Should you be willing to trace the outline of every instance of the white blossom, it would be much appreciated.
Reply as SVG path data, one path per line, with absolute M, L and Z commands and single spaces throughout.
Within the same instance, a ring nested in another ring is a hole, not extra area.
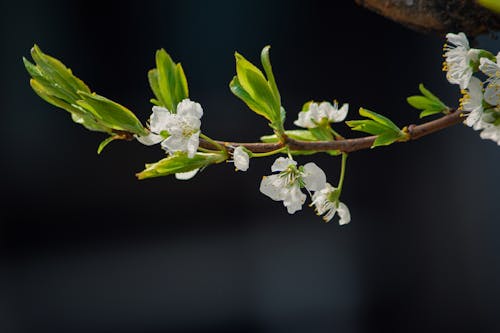
M 149 135 L 137 138 L 142 144 L 150 145 L 160 143 L 163 149 L 172 154 L 178 151 L 186 152 L 189 158 L 193 157 L 198 149 L 201 120 L 203 113 L 201 105 L 188 99 L 185 99 L 177 105 L 177 113 L 173 114 L 167 108 L 156 106 L 153 107 L 153 113 L 150 118 L 150 131 Z
M 469 111 L 469 113 L 464 123 L 464 124 L 477 130 L 482 128 L 482 123 L 481 118 L 483 114 L 483 85 L 481 81 L 476 77 L 472 77 L 469 85 L 466 91 L 464 89 L 464 95 L 461 101 L 461 107 L 463 111 Z
M 487 58 L 481 58 L 479 68 L 482 72 L 488 76 L 488 79 L 486 80 L 487 84 L 484 96 L 485 101 L 491 105 L 500 105 L 500 53 L 498 53 L 496 63 Z
M 237 170 L 243 171 L 247 171 L 249 167 L 249 163 L 250 157 L 247 152 L 246 152 L 242 146 L 239 146 L 234 149 L 233 154 L 233 158 L 234 164 Z
M 497 145 L 500 145 L 500 126 L 496 126 L 493 124 L 486 124 L 485 127 L 480 134 L 481 139 L 486 139 L 491 140 L 497 143 Z
M 349 210 L 347 206 L 343 203 L 336 200 L 332 201 L 331 196 L 337 189 L 328 183 L 326 183 L 325 187 L 318 191 L 313 194 L 311 206 L 315 205 L 315 209 L 318 215 L 323 215 L 323 220 L 328 223 L 335 215 L 337 212 L 340 218 L 338 224 L 343 225 L 349 223 L 351 219 Z
M 294 124 L 300 127 L 307 128 L 316 128 L 321 124 L 325 122 L 335 122 L 333 123 L 342 122 L 346 118 L 348 110 L 348 104 L 343 104 L 339 110 L 338 106 L 338 102 L 334 101 L 333 105 L 328 102 L 314 103 L 310 103 L 308 110 L 299 112 L 297 121 L 295 120 Z
M 451 84 L 459 84 L 461 89 L 467 88 L 473 73 L 473 68 L 471 65 L 472 62 L 477 62 L 478 58 L 479 50 L 470 48 L 468 40 L 464 33 L 457 34 L 449 33 L 446 35 L 447 41 L 444 48 L 446 52 L 444 53 L 445 61 L 443 66 L 443 70 L 447 71 L 446 77 Z
M 260 191 L 275 201 L 283 201 L 283 205 L 287 208 L 288 213 L 292 214 L 301 209 L 305 201 L 307 196 L 301 191 L 301 187 L 305 187 L 308 192 L 317 191 L 324 187 L 326 183 L 326 174 L 314 163 L 308 163 L 301 168 L 297 168 L 297 162 L 292 159 L 280 157 L 273 164 L 271 168 L 272 172 L 280 172 L 279 174 L 275 174 L 268 176 L 264 176 L 261 182 Z

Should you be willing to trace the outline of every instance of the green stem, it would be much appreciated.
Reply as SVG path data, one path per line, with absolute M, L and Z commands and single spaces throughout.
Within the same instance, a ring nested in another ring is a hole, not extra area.
M 345 139 L 344 137 L 334 130 L 333 131 L 333 127 L 332 129 L 330 125 L 329 128 L 330 132 L 334 135 L 335 139 L 341 139 L 339 140 Z
M 282 152 L 288 149 L 286 146 L 281 148 L 267 152 L 261 153 L 251 153 L 251 157 L 265 157 L 277 154 Z
M 342 153 L 341 169 L 339 182 L 338 185 L 337 190 L 338 188 L 339 198 L 341 193 L 344 181 L 346 167 L 346 163 L 348 154 L 346 153 Z
M 200 133 L 200 137 L 216 147 L 220 149 L 219 150 L 223 152 L 227 152 L 225 147 L 215 140 L 214 140 L 202 133 Z

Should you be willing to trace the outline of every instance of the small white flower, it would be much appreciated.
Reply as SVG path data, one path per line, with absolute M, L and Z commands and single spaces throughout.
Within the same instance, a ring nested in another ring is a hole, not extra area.
M 451 84 L 459 84 L 461 89 L 467 88 L 473 73 L 473 69 L 470 62 L 477 62 L 478 58 L 479 50 L 470 48 L 466 35 L 462 32 L 458 34 L 449 33 L 446 35 L 447 41 L 444 47 L 445 53 L 444 52 L 445 61 L 443 65 L 443 70 L 447 71 L 446 77 Z
M 497 61 L 496 63 L 487 58 L 481 58 L 479 68 L 482 72 L 488 76 L 486 90 L 484 96 L 485 101 L 491 105 L 495 106 L 500 104 L 500 52 L 497 55 Z
M 308 110 L 299 112 L 298 117 L 294 124 L 300 127 L 307 128 L 316 128 L 321 124 L 325 122 L 335 122 L 333 123 L 342 122 L 346 118 L 348 110 L 348 104 L 343 104 L 339 110 L 338 106 L 338 102 L 334 101 L 333 105 L 328 102 L 314 103 L 310 103 Z
M 312 201 L 311 206 L 315 205 L 315 209 L 318 215 L 324 215 L 323 220 L 328 223 L 335 215 L 337 212 L 340 218 L 338 223 L 341 225 L 347 224 L 351 221 L 350 213 L 348 207 L 343 203 L 338 201 L 332 201 L 331 197 L 336 188 L 332 186 L 327 182 L 324 188 L 314 193 L 312 197 Z
M 482 125 L 481 118 L 483 114 L 483 85 L 481 81 L 476 77 L 472 77 L 469 85 L 466 91 L 463 92 L 464 94 L 461 100 L 461 108 L 465 111 L 469 111 L 467 118 L 464 122 L 465 125 L 472 127 L 476 130 L 480 129 Z
M 497 143 L 497 145 L 500 145 L 500 126 L 496 126 L 493 124 L 486 124 L 485 127 L 480 134 L 481 139 L 486 139 L 491 140 Z
M 234 149 L 233 154 L 233 158 L 234 164 L 237 170 L 243 171 L 247 171 L 249 167 L 249 162 L 250 158 L 248 154 L 244 149 L 242 146 L 239 146 Z
M 150 131 L 149 135 L 142 137 L 138 137 L 139 141 L 144 144 L 149 145 L 160 143 L 163 149 L 172 154 L 178 151 L 186 152 L 189 158 L 193 157 L 198 149 L 201 120 L 203 113 L 202 106 L 198 103 L 193 102 L 188 99 L 185 99 L 177 105 L 177 114 L 172 114 L 167 108 L 156 106 L 153 107 L 153 113 L 150 119 Z
M 261 192 L 276 201 L 283 201 L 284 206 L 287 207 L 288 213 L 292 214 L 301 209 L 305 201 L 307 196 L 301 191 L 301 187 L 305 187 L 308 192 L 317 191 L 325 186 L 326 182 L 326 175 L 315 163 L 307 163 L 301 170 L 295 166 L 298 164 L 293 159 L 280 157 L 273 164 L 271 168 L 272 172 L 280 172 L 279 174 L 275 174 L 263 177 L 260 187 Z

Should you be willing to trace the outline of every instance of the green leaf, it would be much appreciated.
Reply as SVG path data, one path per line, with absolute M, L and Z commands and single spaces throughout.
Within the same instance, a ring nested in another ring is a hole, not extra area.
M 374 142 L 371 147 L 372 148 L 379 146 L 384 146 L 389 145 L 397 141 L 402 137 L 399 133 L 391 132 L 385 132 L 380 134 L 379 134 Z
M 43 53 L 37 45 L 34 45 L 31 51 L 31 55 L 43 77 L 46 77 L 48 81 L 53 82 L 69 93 L 72 93 L 74 98 L 78 98 L 77 91 L 91 92 L 85 83 L 73 75 L 71 70 L 64 65 L 63 63 L 56 59 Z
M 146 164 L 146 169 L 136 175 L 140 180 L 150 178 L 165 176 L 177 173 L 181 173 L 191 171 L 197 169 L 206 167 L 211 164 L 216 164 L 224 161 L 228 158 L 225 154 L 209 153 L 197 153 L 193 158 L 189 158 L 185 152 L 178 152 L 153 164 Z
M 236 70 L 237 74 L 230 83 L 230 88 L 232 92 L 246 103 L 251 110 L 264 117 L 269 121 L 272 128 L 279 133 L 284 132 L 283 125 L 286 113 L 281 106 L 281 98 L 275 80 L 269 56 L 269 45 L 262 50 L 261 57 L 262 64 L 267 75 L 267 80 L 261 70 L 254 65 L 237 52 L 235 52 L 236 66 Z
M 413 107 L 417 109 L 424 110 L 428 108 L 432 108 L 435 106 L 435 102 L 434 102 L 426 97 L 418 95 L 414 95 L 416 96 L 411 96 L 407 98 L 407 102 Z
M 440 104 L 443 104 L 439 98 L 437 97 L 427 89 L 425 87 L 421 82 L 419 85 L 419 89 L 422 94 L 430 100 Z
M 276 101 L 270 86 L 263 74 L 258 68 L 247 60 L 240 54 L 236 52 L 235 54 L 236 62 L 236 68 L 238 79 L 243 89 L 255 100 L 260 104 L 267 107 L 272 119 L 276 119 L 279 112 L 279 105 Z
M 351 121 L 346 121 L 346 124 L 351 127 L 352 130 L 364 132 L 369 134 L 376 135 L 383 133 L 387 131 L 394 131 L 385 126 L 380 124 L 373 120 L 353 120 Z
M 261 62 L 269 82 L 269 86 L 270 86 L 274 96 L 277 105 L 281 105 L 281 99 L 279 91 L 276 84 L 274 74 L 273 72 L 269 54 L 270 46 L 268 45 L 263 48 L 263 49 L 261 53 Z
M 250 95 L 241 85 L 237 76 L 236 75 L 230 83 L 230 89 L 233 94 L 239 98 L 252 110 L 256 113 L 266 118 L 271 122 L 273 121 L 272 117 L 272 113 L 264 106 L 263 106 L 253 99 Z
M 406 134 L 389 119 L 372 111 L 361 108 L 358 113 L 370 119 L 348 121 L 346 122 L 348 126 L 350 126 L 352 130 L 360 131 L 377 136 L 371 148 L 388 145 L 401 139 L 405 138 Z
M 317 139 L 310 131 L 306 130 L 288 130 L 284 133 L 289 137 L 296 140 L 309 141 L 317 141 Z M 278 142 L 279 140 L 276 134 L 272 135 L 269 135 L 263 136 L 260 138 L 262 142 L 272 143 L 273 142 Z
M 433 94 L 422 84 L 420 84 L 419 89 L 422 95 L 411 96 L 407 98 L 407 102 L 413 107 L 422 111 L 420 114 L 420 119 L 427 116 L 449 111 L 451 109 L 443 103 L 440 99 Z
M 183 69 L 180 63 L 176 64 L 164 49 L 161 49 L 156 52 L 155 61 L 156 59 L 156 67 L 148 72 L 148 80 L 152 90 L 156 98 L 157 105 L 163 106 L 173 113 L 175 113 L 178 103 L 187 98 L 189 94 L 187 80 Z
M 126 131 L 140 135 L 147 135 L 147 130 L 143 127 L 141 123 L 132 112 L 123 106 L 102 96 L 98 95 L 94 93 L 90 94 L 85 92 L 79 92 L 82 99 L 77 102 L 78 105 L 91 112 L 97 120 L 100 123 L 112 129 Z
M 97 154 L 100 154 L 105 147 L 111 142 L 115 140 L 120 139 L 120 137 L 118 136 L 111 136 L 107 138 L 100 143 L 97 150 Z
M 324 141 L 329 141 L 333 140 L 333 135 L 329 129 L 323 126 L 319 126 L 319 127 L 309 129 L 309 130 L 317 140 Z
M 372 119 L 376 122 L 387 127 L 392 129 L 396 132 L 399 132 L 400 130 L 398 126 L 394 124 L 391 120 L 386 117 L 372 111 L 362 108 L 359 109 L 359 114 L 368 118 Z

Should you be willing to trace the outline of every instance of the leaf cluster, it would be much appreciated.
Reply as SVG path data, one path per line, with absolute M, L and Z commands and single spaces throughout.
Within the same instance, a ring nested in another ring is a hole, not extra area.
M 421 118 L 432 115 L 436 114 L 449 112 L 451 109 L 447 106 L 437 97 L 433 94 L 422 84 L 420 84 L 419 89 L 422 95 L 417 95 L 411 96 L 407 98 L 407 102 L 412 106 L 417 109 L 422 110 L 419 116 Z
M 232 80 L 229 85 L 232 93 L 242 100 L 251 110 L 267 119 L 275 132 L 280 135 L 284 132 L 283 125 L 285 117 L 285 112 L 281 105 L 281 98 L 275 80 L 269 56 L 269 52 L 270 46 L 265 46 L 261 53 L 261 62 L 267 77 L 258 68 L 237 52 L 235 53 L 237 74 Z
M 23 57 L 24 64 L 31 77 L 30 84 L 34 91 L 44 100 L 53 105 L 68 111 L 71 115 L 73 120 L 90 130 L 103 132 L 111 134 L 117 131 L 124 131 L 139 135 L 145 135 L 147 132 L 135 115 L 125 107 L 115 102 L 93 92 L 89 88 L 83 81 L 73 75 L 72 71 L 57 59 L 43 53 L 36 44 L 31 50 L 31 54 L 35 64 Z
M 379 146 L 385 146 L 406 138 L 407 134 L 399 128 L 396 124 L 386 117 L 372 111 L 362 108 L 359 109 L 359 114 L 369 119 L 346 121 L 347 125 L 351 127 L 352 130 L 363 132 L 377 136 L 372 146 L 372 148 Z

